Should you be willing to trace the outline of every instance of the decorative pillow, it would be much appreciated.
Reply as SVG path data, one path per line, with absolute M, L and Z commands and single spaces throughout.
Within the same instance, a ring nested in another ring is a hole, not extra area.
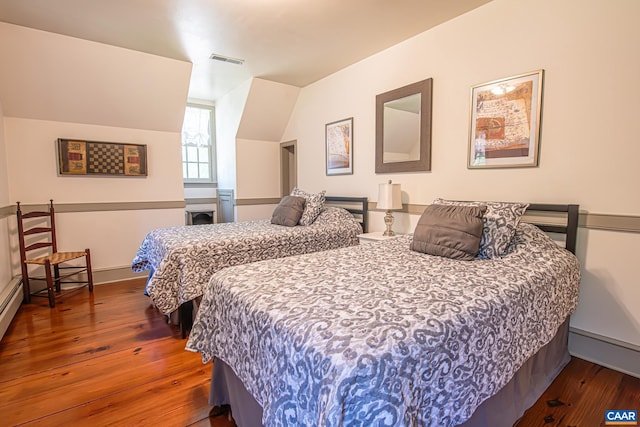
M 437 205 L 483 206 L 488 206 L 483 218 L 484 224 L 478 257 L 489 259 L 502 256 L 506 254 L 510 243 L 515 233 L 521 218 L 528 206 L 526 203 L 495 202 L 473 201 L 458 201 L 448 200 L 437 198 L 433 203 Z
M 305 204 L 305 200 L 303 197 L 289 196 L 284 196 L 279 204 L 274 211 L 271 219 L 271 223 L 274 224 L 292 227 L 297 225 L 303 213 Z
M 309 193 L 294 187 L 291 193 L 291 196 L 304 197 L 306 201 L 303 213 L 299 221 L 299 224 L 305 226 L 312 225 L 320 213 L 324 210 L 325 198 L 325 192 L 324 190 L 319 193 Z
M 419 252 L 461 260 L 473 260 L 478 252 L 483 229 L 483 216 L 486 210 L 486 206 L 461 206 L 431 205 L 426 208 L 418 222 L 415 229 L 410 249 Z

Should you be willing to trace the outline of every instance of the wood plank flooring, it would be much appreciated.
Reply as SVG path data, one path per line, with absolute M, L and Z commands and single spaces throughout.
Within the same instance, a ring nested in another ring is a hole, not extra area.
M 59 301 L 54 309 L 49 308 L 46 299 L 35 298 L 35 304 L 23 305 L 0 344 L 0 425 L 87 426 L 206 426 L 231 427 L 236 425 L 225 417 L 208 418 L 209 406 L 207 402 L 211 364 L 203 365 L 199 355 L 184 350 L 185 341 L 181 339 L 178 328 L 170 326 L 143 294 L 144 279 L 96 286 L 93 295 L 85 288 Z M 517 427 L 542 426 L 548 427 L 591 426 L 604 425 L 604 410 L 609 409 L 640 409 L 640 380 L 575 358 L 540 399 L 525 415 Z

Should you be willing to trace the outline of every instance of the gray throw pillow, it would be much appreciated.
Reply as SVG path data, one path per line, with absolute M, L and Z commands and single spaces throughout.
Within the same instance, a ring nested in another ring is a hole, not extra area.
M 305 204 L 305 200 L 303 197 L 289 196 L 284 196 L 272 214 L 271 223 L 274 224 L 292 227 L 297 225 L 303 213 Z
M 460 260 L 472 260 L 477 256 L 483 229 L 483 216 L 486 210 L 486 206 L 459 206 L 431 205 L 426 208 L 418 222 L 415 229 L 410 249 L 418 252 Z
M 525 203 L 499 202 L 471 201 L 457 201 L 451 200 L 437 199 L 432 203 L 440 205 L 481 206 L 486 206 L 487 210 L 483 218 L 484 222 L 483 232 L 478 255 L 481 258 L 489 259 L 503 256 L 507 254 L 510 243 L 515 233 L 522 216 L 529 204 Z

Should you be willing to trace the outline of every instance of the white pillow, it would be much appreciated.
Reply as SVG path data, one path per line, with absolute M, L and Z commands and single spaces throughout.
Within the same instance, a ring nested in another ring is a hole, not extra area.
M 324 190 L 319 193 L 309 193 L 299 189 L 296 187 L 291 191 L 291 196 L 304 197 L 306 201 L 303 213 L 299 221 L 299 224 L 305 226 L 312 224 L 324 209 L 325 201 L 325 192 Z

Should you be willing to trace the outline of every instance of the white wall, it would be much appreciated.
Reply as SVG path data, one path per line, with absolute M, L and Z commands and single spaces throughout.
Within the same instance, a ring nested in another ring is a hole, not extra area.
M 120 202 L 180 202 L 184 200 L 181 165 L 180 136 L 192 64 L 102 44 L 4 23 L 0 23 L 0 101 L 3 107 L 4 138 L 0 147 L 5 150 L 7 167 L 0 175 L 0 189 L 7 188 L 0 200 L 12 205 L 18 200 L 26 204 L 43 204 L 52 198 L 56 204 L 82 204 Z M 129 267 L 136 250 L 146 233 L 154 228 L 185 223 L 183 209 L 146 209 L 65 213 L 59 211 L 56 218 L 60 248 L 70 250 L 91 248 L 94 271 Z M 57 176 L 56 138 L 147 144 L 148 177 Z M 16 275 L 20 273 L 15 218 L 7 220 L 11 258 L 11 274 Z
M 251 79 L 247 81 L 220 99 L 216 104 L 215 115 L 216 113 L 216 144 L 217 162 L 218 188 L 236 190 L 236 136 L 246 101 L 251 85 Z
M 300 91 L 297 87 L 255 78 L 246 82 L 221 99 L 216 106 L 218 189 L 234 189 L 234 199 L 259 199 L 280 197 L 280 163 L 279 144 Z M 275 205 L 239 205 L 234 207 L 235 221 L 270 218 Z
M 300 185 L 315 190 L 326 188 L 329 193 L 361 192 L 375 200 L 378 183 L 390 178 L 401 184 L 411 203 L 427 203 L 437 196 L 473 197 L 541 201 L 579 201 L 584 209 L 598 213 L 637 214 L 640 210 L 640 198 L 628 196 L 640 173 L 634 162 L 640 156 L 640 145 L 634 143 L 640 86 L 628 84 L 638 73 L 640 65 L 636 47 L 639 29 L 635 22 L 640 3 L 634 0 L 620 0 L 613 3 L 568 1 L 558 4 L 552 1 L 496 0 L 365 60 L 303 89 L 283 140 L 297 139 L 299 148 Z M 545 75 L 540 167 L 502 170 L 470 170 L 466 169 L 468 140 L 470 87 L 476 84 L 541 68 L 545 69 Z M 386 175 L 374 174 L 375 94 L 429 77 L 434 77 L 432 173 Z M 354 175 L 326 177 L 323 163 L 317 160 L 324 157 L 324 124 L 354 115 Z M 604 162 L 608 156 L 616 162 Z M 565 179 L 568 170 L 573 174 Z
M 375 202 L 378 184 L 390 179 L 401 184 L 405 203 L 427 204 L 437 197 L 484 200 L 503 200 L 556 203 L 579 203 L 583 212 L 640 215 L 640 199 L 638 195 L 640 146 L 637 142 L 636 122 L 640 114 L 640 86 L 631 83 L 640 75 L 639 27 L 640 2 L 633 0 L 598 2 L 535 0 L 495 0 L 483 6 L 360 62 L 303 89 L 300 94 L 289 125 L 282 140 L 298 140 L 299 187 L 312 191 L 324 190 L 335 195 L 365 195 Z M 470 88 L 476 84 L 537 70 L 545 69 L 540 166 L 535 168 L 467 170 Z M 640 234 L 583 230 L 579 237 L 579 257 L 583 266 L 581 303 L 572 321 L 573 326 L 640 346 L 640 313 L 638 309 L 640 264 L 619 256 L 619 252 L 633 254 L 640 243 Z M 428 173 L 375 174 L 375 95 L 430 77 L 434 78 L 433 95 L 432 170 Z M 354 116 L 354 175 L 326 177 L 324 163 L 324 124 Z M 396 231 L 411 232 L 418 217 L 414 215 L 396 214 Z M 371 230 L 383 230 L 382 216 L 374 212 L 371 217 Z
M 163 132 L 59 122 L 5 117 L 5 130 L 8 158 L 12 160 L 8 164 L 10 194 L 15 199 L 25 203 L 43 203 L 52 198 L 59 203 L 74 203 L 183 200 L 183 194 L 180 133 Z M 64 176 L 57 175 L 56 139 L 61 137 L 75 139 L 143 144 L 147 145 L 148 176 L 144 177 Z
M 8 285 L 12 277 L 11 266 L 11 259 L 9 249 L 8 218 L 0 218 L 0 296 Z M 0 101 L 0 208 L 10 205 L 9 196 L 6 148 L 2 104 Z
M 572 325 L 591 332 L 634 344 L 640 345 L 640 311 L 637 306 L 640 301 L 640 267 L 638 261 L 638 248 L 640 244 L 640 233 L 628 233 L 611 231 L 582 229 L 578 237 L 578 257 L 582 263 L 582 277 L 579 307 L 572 319 Z
M 280 198 L 280 172 L 279 168 L 280 156 L 280 142 L 254 140 L 238 139 L 236 142 L 237 164 L 237 198 L 247 199 L 256 198 Z
M 238 139 L 236 143 L 237 163 L 237 190 L 236 199 L 280 198 L 280 171 L 279 167 L 280 159 L 280 142 Z M 268 204 L 269 205 L 236 206 L 236 221 L 242 221 L 270 218 L 276 205 Z
M 2 309 L 0 309 L 0 338 L 2 337 L 9 326 L 22 301 L 22 293 L 21 288 L 16 288 L 18 281 L 12 279 L 13 275 L 12 266 L 12 255 L 10 247 L 10 228 L 11 220 L 15 221 L 11 215 L 6 216 L 9 205 L 8 173 L 7 168 L 8 161 L 6 153 L 3 106 L 0 101 L 0 213 L 0 255 L 0 305 L 2 305 Z
M 235 206 L 235 213 L 236 221 L 248 221 L 264 219 L 270 219 L 277 204 L 261 204 L 259 205 L 241 205 Z
M 202 187 L 193 187 L 189 188 L 185 187 L 184 192 L 185 199 L 194 198 L 196 199 L 201 198 L 217 198 L 217 189 L 214 187 L 204 186 Z
M 279 198 L 281 190 L 280 183 L 280 141 L 286 127 L 300 91 L 297 87 L 259 79 L 253 79 L 237 134 L 236 145 L 237 188 L 236 199 L 250 199 Z M 235 207 L 236 220 L 241 221 L 270 218 L 276 205 L 272 204 L 261 204 L 257 205 L 239 205 Z
M 56 226 L 57 242 L 59 250 L 66 251 L 82 250 L 88 247 L 91 251 L 92 268 L 94 273 L 102 271 L 122 268 L 129 269 L 138 247 L 148 232 L 156 228 L 180 225 L 184 225 L 184 209 L 171 209 L 151 210 L 137 210 L 92 212 L 56 213 Z M 21 275 L 20 259 L 15 219 L 11 218 L 9 225 L 11 256 L 11 267 L 13 276 Z M 132 272 L 128 277 L 134 277 Z
M 180 201 L 184 199 L 183 192 L 179 133 L 117 128 L 112 127 L 4 117 L 7 155 L 10 160 L 8 167 L 9 187 L 12 205 L 16 200 L 26 204 L 45 204 L 52 198 L 56 204 L 83 203 Z M 92 263 L 96 270 L 130 265 L 137 248 L 148 231 L 156 227 L 184 224 L 184 213 L 182 209 L 73 213 L 57 213 L 57 232 L 60 248 L 81 249 L 88 247 L 92 250 Z M 58 176 L 55 143 L 57 137 L 77 138 L 91 140 L 147 144 L 148 176 L 131 178 L 94 176 Z M 19 273 L 19 264 L 14 260 L 14 275 Z

